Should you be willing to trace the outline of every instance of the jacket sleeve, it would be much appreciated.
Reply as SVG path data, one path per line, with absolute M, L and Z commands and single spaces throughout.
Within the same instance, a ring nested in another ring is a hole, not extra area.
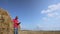
M 17 23 L 18 26 L 20 23 Z

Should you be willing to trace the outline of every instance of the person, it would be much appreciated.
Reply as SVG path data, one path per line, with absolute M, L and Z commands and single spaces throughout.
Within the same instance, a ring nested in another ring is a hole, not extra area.
M 18 16 L 16 16 L 14 20 L 13 18 L 14 28 L 14 34 L 18 34 L 18 27 L 21 22 L 18 21 Z

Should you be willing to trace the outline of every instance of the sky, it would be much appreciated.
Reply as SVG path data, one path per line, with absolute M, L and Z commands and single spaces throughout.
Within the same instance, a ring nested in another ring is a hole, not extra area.
M 21 29 L 24 30 L 60 30 L 60 9 L 59 11 L 60 7 L 60 0 L 0 0 L 0 8 L 6 9 L 9 13 L 12 19 L 14 19 L 16 15 L 17 16 L 19 17 L 19 21 L 21 21 Z

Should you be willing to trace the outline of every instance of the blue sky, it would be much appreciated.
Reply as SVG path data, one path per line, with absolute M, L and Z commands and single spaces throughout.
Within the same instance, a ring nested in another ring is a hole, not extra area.
M 60 18 L 60 13 L 59 15 L 60 11 L 59 13 L 60 9 L 59 11 L 60 7 L 60 0 L 0 0 L 0 7 L 1 7 L 7 10 L 9 13 L 12 19 L 15 18 L 16 14 L 19 18 L 19 21 L 23 22 L 21 24 L 21 29 L 34 30 L 60 30 L 60 20 L 59 22 Z

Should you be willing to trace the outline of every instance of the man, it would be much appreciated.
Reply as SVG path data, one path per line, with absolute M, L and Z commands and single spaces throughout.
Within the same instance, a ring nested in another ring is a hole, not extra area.
M 18 21 L 18 16 L 16 16 L 14 20 L 13 18 L 14 28 L 14 34 L 18 34 L 18 27 L 21 22 Z

